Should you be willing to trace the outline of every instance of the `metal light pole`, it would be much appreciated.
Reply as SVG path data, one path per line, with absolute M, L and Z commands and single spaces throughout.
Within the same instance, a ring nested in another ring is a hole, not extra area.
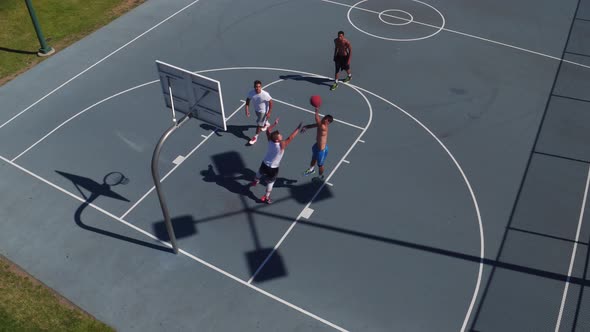
M 32 5 L 31 0 L 25 0 L 26 4 L 34 26 L 38 39 L 40 43 L 41 47 L 37 53 L 38 56 L 48 56 L 54 53 L 56 51 L 52 47 L 48 46 L 42 33 L 41 28 Z

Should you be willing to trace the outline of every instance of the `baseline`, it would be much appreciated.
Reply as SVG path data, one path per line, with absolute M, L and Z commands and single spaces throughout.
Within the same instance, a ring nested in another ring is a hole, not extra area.
M 455 30 L 449 29 L 442 27 L 440 30 L 476 39 L 498 45 L 510 48 L 524 52 L 559 61 L 577 66 L 590 69 L 590 65 L 586 65 L 559 57 L 546 54 L 536 51 L 527 49 L 513 45 L 474 35 Z M 318 0 L 325 2 L 334 4 L 346 7 L 354 7 L 351 5 L 345 4 L 330 0 Z M 433 28 L 440 28 L 437 26 L 413 20 L 412 23 L 420 24 L 426 26 Z M 397 19 L 402 20 L 409 20 L 405 18 L 387 14 L 383 14 L 382 16 L 386 16 Z M 371 12 L 375 14 L 380 14 L 379 12 L 357 7 L 355 9 Z
M 397 109 L 414 121 L 436 140 L 453 162 L 459 171 L 470 193 L 475 209 L 478 221 L 480 236 L 480 257 L 479 270 L 476 284 L 470 305 L 463 324 L 462 331 L 464 331 L 470 317 L 479 292 L 483 270 L 484 252 L 484 246 L 483 225 L 479 208 L 475 194 L 467 177 L 456 159 L 449 150 L 435 134 L 416 118 L 400 107 L 384 98 L 374 93 L 362 88 L 356 86 L 352 84 L 346 84 L 356 90 L 365 92 L 383 101 Z M 264 67 L 225 67 L 227 68 L 210 69 L 198 71 L 196 73 L 203 73 L 220 71 L 239 70 L 269 70 L 290 72 L 307 75 L 311 77 L 330 79 L 327 77 L 311 73 L 299 71 L 280 68 Z M 125 90 L 128 92 L 140 87 L 138 86 Z M 157 80 L 140 85 L 144 86 L 148 84 L 157 82 Z M 361 140 L 362 134 L 355 143 L 360 142 L 365 143 Z M 284 80 L 282 79 L 273 82 L 267 86 Z M 191 154 L 195 151 L 198 147 L 192 150 Z M 8 161 L 18 167 L 14 162 Z M 317 196 L 318 191 L 312 200 Z M 130 210 L 125 213 L 126 216 Z M 211 137 L 212 133 L 207 137 Z M 232 115 L 238 111 L 236 110 Z M 340 160 L 339 166 L 342 162 Z M 322 186 L 320 190 L 324 187 Z
M 188 257 L 220 273 L 225 276 L 238 282 L 243 285 L 252 289 L 257 292 L 285 305 L 301 313 L 340 331 L 346 332 L 349 331 L 304 309 L 262 289 L 250 284 L 228 272 L 181 249 L 178 251 Z M 165 241 L 160 240 L 154 235 L 126 221 L 122 218 L 118 217 L 107 211 L 92 203 L 88 203 L 87 200 L 81 198 L 61 187 L 36 174 L 25 168 L 1 156 L 0 159 L 5 162 L 42 182 L 43 182 L 57 190 L 93 208 L 111 218 L 145 235 L 154 240 L 159 242 L 168 247 L 172 248 L 171 244 Z
M 137 40 L 143 36 L 188 8 L 201 0 L 195 0 L 155 25 L 151 28 L 142 33 L 125 44 L 115 50 L 78 74 L 73 77 L 60 85 L 32 104 L 26 108 L 22 111 L 18 113 L 8 120 L 1 125 L 0 124 L 0 129 L 2 128 L 27 111 L 60 89 L 102 62 Z

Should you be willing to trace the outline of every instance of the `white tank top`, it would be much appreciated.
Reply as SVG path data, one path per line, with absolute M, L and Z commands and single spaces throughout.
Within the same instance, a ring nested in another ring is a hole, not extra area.
M 272 168 L 278 168 L 280 164 L 283 154 L 284 151 L 282 151 L 280 146 L 280 142 L 276 142 L 270 141 L 268 143 L 268 147 L 266 155 L 264 158 L 263 162 L 268 166 Z

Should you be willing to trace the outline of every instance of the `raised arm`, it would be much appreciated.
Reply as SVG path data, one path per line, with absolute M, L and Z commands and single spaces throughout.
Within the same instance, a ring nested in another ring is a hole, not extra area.
M 301 133 L 303 133 L 308 129 L 319 127 L 321 124 L 321 119 L 319 115 L 319 108 L 316 107 L 315 110 L 315 119 L 316 123 L 303 126 L 301 129 Z
M 274 128 L 275 128 L 279 121 L 279 118 L 276 118 L 273 124 L 267 128 L 266 133 L 267 138 L 270 142 L 271 138 L 271 134 Z
M 282 141 L 281 142 L 281 149 L 284 150 L 290 143 L 300 131 L 302 126 L 302 123 L 300 123 L 297 127 L 291 134 L 288 138 Z
M 315 107 L 315 116 L 316 126 L 320 126 L 321 124 L 321 119 L 319 113 L 319 107 Z

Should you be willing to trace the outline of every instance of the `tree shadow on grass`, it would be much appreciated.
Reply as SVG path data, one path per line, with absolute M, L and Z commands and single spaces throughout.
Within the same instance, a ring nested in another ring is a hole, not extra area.
M 0 52 L 5 52 L 21 54 L 36 55 L 37 53 L 37 51 L 30 51 L 14 49 L 4 47 L 0 47 Z

